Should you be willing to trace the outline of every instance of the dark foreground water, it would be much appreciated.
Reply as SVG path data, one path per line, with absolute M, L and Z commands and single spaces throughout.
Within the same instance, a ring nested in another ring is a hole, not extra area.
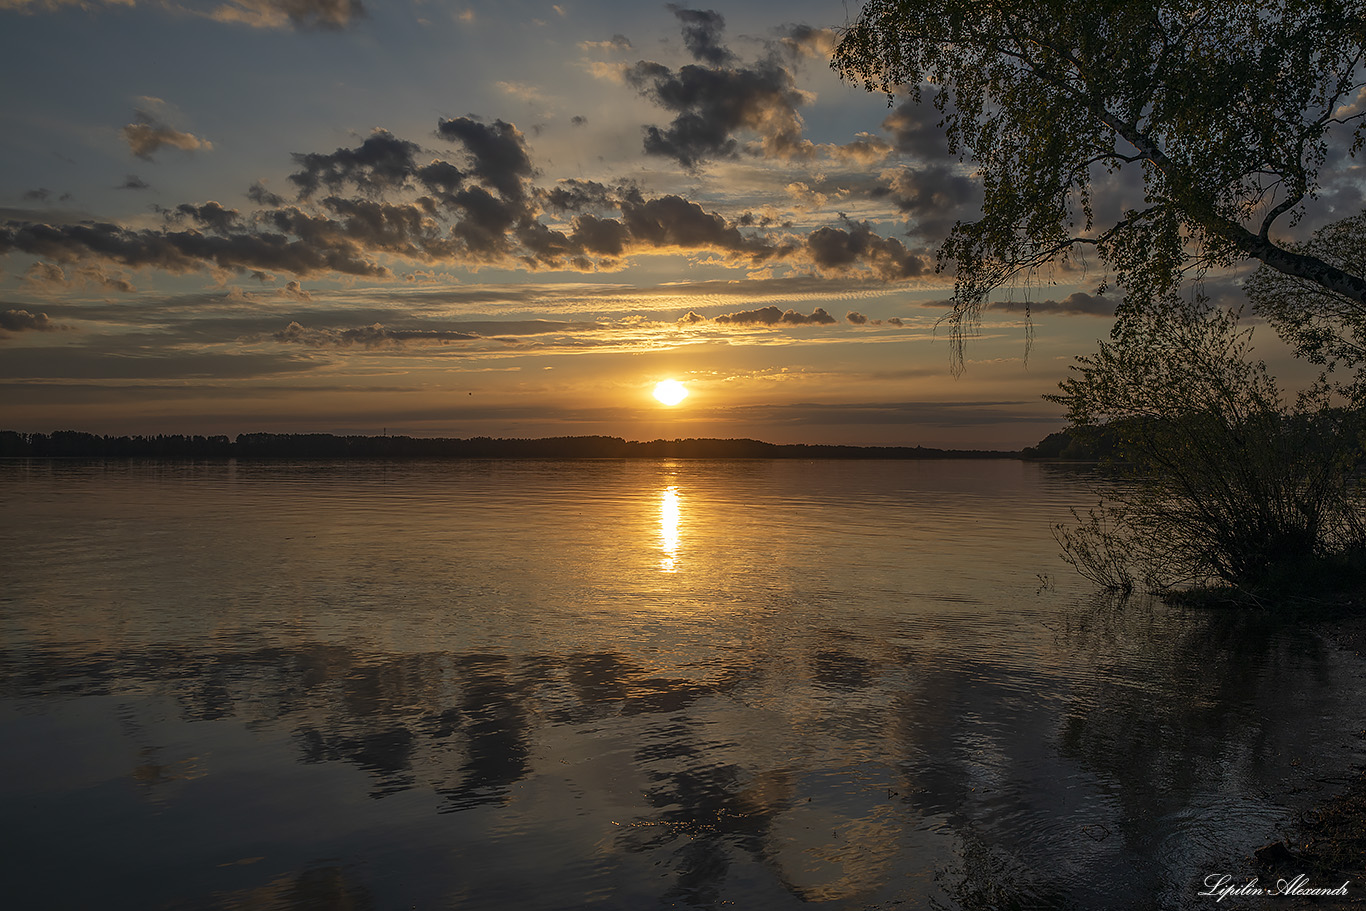
M 1094 596 L 1059 560 L 1048 527 L 1092 500 L 1077 470 L 1012 462 L 693 462 L 111 465 L 35 462 L 0 464 L 0 826 L 0 904 L 13 908 L 548 909 L 1013 908 L 1142 909 L 1216 906 L 1200 893 L 1208 875 L 1245 872 L 1244 859 L 1296 812 L 1329 794 L 1363 757 L 1366 704 L 1361 664 L 1308 632 L 1225 614 L 1178 611 L 1140 600 L 1119 607 Z M 1220 902 L 1219 907 L 1297 907 L 1284 897 Z

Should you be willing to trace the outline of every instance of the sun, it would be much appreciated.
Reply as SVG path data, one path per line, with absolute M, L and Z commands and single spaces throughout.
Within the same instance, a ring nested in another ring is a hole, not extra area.
M 678 381 L 670 379 L 660 382 L 654 387 L 653 394 L 658 401 L 667 406 L 676 406 L 688 396 L 689 392 L 685 386 Z

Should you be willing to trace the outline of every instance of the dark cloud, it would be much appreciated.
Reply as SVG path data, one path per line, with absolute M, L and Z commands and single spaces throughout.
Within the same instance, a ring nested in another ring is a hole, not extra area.
M 715 69 L 690 64 L 675 72 L 659 64 L 642 61 L 626 69 L 625 79 L 653 102 L 677 115 L 668 127 L 646 126 L 644 148 L 647 153 L 673 158 L 689 169 L 712 159 L 734 157 L 742 147 L 735 134 L 746 129 L 759 136 L 759 151 L 774 158 L 810 157 L 815 147 L 802 139 L 802 123 L 798 111 L 806 97 L 796 89 L 790 72 L 774 62 L 738 69 Z
M 956 158 L 950 151 L 944 128 L 940 124 L 943 116 L 934 105 L 937 95 L 935 89 L 924 89 L 919 99 L 912 97 L 904 101 L 883 120 L 882 127 L 891 137 L 892 145 L 898 152 L 909 155 L 923 162 L 944 161 Z
M 759 309 L 720 315 L 714 318 L 713 322 L 724 325 L 758 325 L 769 326 L 792 325 L 796 326 L 807 325 L 834 325 L 837 321 L 827 311 L 818 307 L 809 315 L 804 315 L 790 309 L 784 311 L 774 306 L 768 306 Z M 696 316 L 690 312 L 689 316 Z M 682 319 L 687 322 L 688 317 Z
M 200 205 L 182 204 L 165 213 L 168 220 L 177 221 L 189 220 L 202 227 L 221 232 L 228 232 L 240 226 L 240 211 L 233 209 L 228 209 L 213 200 Z
M 570 121 L 571 125 L 576 127 L 585 126 L 588 124 L 588 119 L 581 115 L 574 115 Z
M 155 153 L 166 146 L 188 151 L 212 150 L 212 143 L 188 132 L 178 130 L 164 123 L 156 114 L 143 109 L 135 109 L 134 122 L 123 127 L 121 133 L 132 154 L 150 162 Z M 158 99 L 146 99 L 154 102 Z
M 70 328 L 53 322 L 46 313 L 35 314 L 25 309 L 8 309 L 0 312 L 0 338 L 7 337 L 24 332 L 45 332 L 64 331 Z
M 706 212 L 701 206 L 676 195 L 668 195 L 641 202 L 624 202 L 622 206 L 622 220 L 634 243 L 654 248 L 669 247 L 696 249 L 702 248 L 726 252 L 746 254 L 756 259 L 764 259 L 776 252 L 771 246 L 747 237 L 720 215 Z
M 748 215 L 735 221 L 676 194 L 650 197 L 628 183 L 611 186 L 587 180 L 565 180 L 546 191 L 534 187 L 535 170 L 522 133 L 511 123 L 462 117 L 439 121 L 438 136 L 461 145 L 459 162 L 436 159 L 419 164 L 420 146 L 378 129 L 355 147 L 293 156 L 297 170 L 288 177 L 301 198 L 291 205 L 259 181 L 246 191 L 256 208 L 242 212 L 212 200 L 161 209 L 167 223 L 159 230 L 92 221 L 52 225 L 43 221 L 52 215 L 25 210 L 7 210 L 21 218 L 0 222 L 0 254 L 23 252 L 59 265 L 96 261 L 181 274 L 208 268 L 249 274 L 266 283 L 282 272 L 296 279 L 328 274 L 388 278 L 384 256 L 427 264 L 490 265 L 585 272 L 616 268 L 633 255 L 680 252 L 707 254 L 731 266 L 796 260 L 852 280 L 850 273 L 861 269 L 890 281 L 920 274 L 922 262 L 898 241 L 876 236 L 866 224 L 819 229 L 804 242 L 768 233 L 772 220 Z M 544 214 L 573 215 L 568 223 L 542 220 Z M 130 177 L 129 186 L 146 186 Z
M 125 177 L 124 182 L 116 187 L 116 189 L 140 190 L 149 189 L 151 185 L 136 175 L 130 174 Z
M 669 3 L 666 7 L 671 10 L 682 25 L 684 44 L 695 60 L 714 66 L 722 66 L 733 62 L 735 58 L 731 51 L 721 44 L 721 37 L 724 31 L 725 21 L 721 14 L 713 10 L 702 11 L 683 8 Z
M 885 184 L 872 190 L 871 197 L 888 199 L 896 204 L 898 209 L 910 217 L 909 233 L 937 242 L 946 237 L 956 222 L 969 219 L 980 213 L 982 201 L 982 189 L 979 182 L 957 171 L 952 165 L 938 164 L 919 168 L 903 168 L 890 173 Z
M 755 226 L 764 227 L 768 227 L 777 223 L 775 219 L 771 216 L 766 214 L 758 214 L 748 211 L 740 215 L 736 220 L 736 224 L 743 227 L 751 227 Z M 784 223 L 784 227 L 790 226 L 790 223 Z
M 786 26 L 763 58 L 742 66 L 734 54 L 721 43 L 725 20 L 716 12 L 683 9 L 670 5 L 683 26 L 684 43 L 698 62 L 675 71 L 660 63 L 642 60 L 624 70 L 625 80 L 653 102 L 677 115 L 667 127 L 645 126 L 644 151 L 670 158 L 692 171 L 709 160 L 736 157 L 740 152 L 780 159 L 811 159 L 819 151 L 865 166 L 883 160 L 893 147 L 882 138 L 865 133 L 846 145 L 816 145 L 803 138 L 803 123 L 799 111 L 810 97 L 798 89 L 789 63 L 810 57 L 829 57 L 837 37 L 832 30 L 799 25 Z M 747 142 L 741 138 L 746 132 L 756 138 Z
M 821 227 L 806 237 L 805 248 L 812 262 L 822 271 L 842 271 L 857 268 L 867 268 L 885 281 L 910 278 L 923 274 L 933 267 L 922 256 L 909 252 L 899 240 L 878 236 L 867 222 L 857 223 L 846 222 L 847 228 Z
M 386 130 L 376 130 L 355 149 L 339 148 L 331 153 L 296 153 L 292 156 L 301 169 L 287 178 L 299 189 L 299 198 L 307 199 L 323 186 L 334 193 L 349 185 L 366 194 L 375 194 L 403 188 L 416 171 L 415 156 L 421 150 L 417 144 L 398 139 Z
M 689 64 L 675 71 L 662 64 L 641 60 L 624 71 L 625 80 L 653 102 L 676 115 L 669 127 L 646 126 L 644 148 L 647 153 L 673 158 L 690 170 L 711 159 L 733 157 L 742 149 L 736 134 L 746 130 L 758 137 L 757 145 L 749 147 L 749 152 L 782 158 L 811 157 L 815 146 L 802 139 L 802 122 L 797 110 L 808 100 L 796 87 L 793 76 L 776 51 L 763 60 L 744 66 L 736 66 L 736 57 L 720 43 L 724 20 L 719 14 L 671 7 L 683 26 L 684 42 L 699 64 Z
M 580 215 L 575 217 L 572 224 L 572 237 L 584 252 L 616 259 L 622 256 L 625 251 L 629 235 L 628 229 L 620 220 L 599 218 L 592 215 Z
M 45 188 L 36 188 L 23 193 L 21 198 L 26 201 L 44 202 L 49 198 L 51 194 L 49 190 Z
M 261 206 L 272 207 L 284 205 L 286 201 L 283 197 L 267 189 L 262 181 L 258 181 L 247 190 L 246 195 L 251 201 Z
M 460 218 L 451 228 L 451 233 L 469 257 L 477 262 L 490 262 L 514 255 L 515 251 L 509 231 L 516 224 L 527 219 L 528 213 L 521 206 L 497 197 L 481 187 L 471 187 L 453 197 L 453 205 L 459 210 Z M 527 221 L 526 232 L 532 231 Z
M 561 212 L 580 212 L 590 210 L 600 211 L 616 208 L 623 197 L 619 191 L 592 180 L 565 179 L 558 182 L 556 186 L 544 193 L 544 202 L 547 208 Z
M 210 266 L 237 271 L 257 269 L 307 275 L 334 272 L 342 274 L 373 277 L 388 276 L 388 270 L 366 259 L 357 245 L 334 233 L 302 239 L 271 232 L 244 232 L 223 236 L 191 231 L 160 231 L 128 228 L 106 223 L 55 225 L 10 222 L 0 228 L 0 254 L 16 251 L 67 263 L 82 258 L 101 259 L 134 268 L 150 267 L 177 274 L 192 272 Z
M 494 189 L 506 200 L 519 200 L 528 196 L 528 185 L 535 172 L 523 136 L 515 126 L 500 119 L 489 125 L 468 116 L 439 121 L 436 135 L 448 141 L 460 141 L 473 158 L 472 174 Z
M 995 301 L 989 304 L 988 309 L 994 312 L 1037 315 L 1043 313 L 1054 313 L 1110 317 L 1114 316 L 1116 300 L 1103 295 L 1075 292 L 1060 300 L 1048 299 L 1043 300 Z M 921 302 L 922 307 L 947 311 L 952 310 L 954 304 L 950 299 Z M 1239 290 L 1239 300 L 1245 299 Z
M 397 329 L 386 327 L 379 323 L 367 326 L 344 329 L 320 328 L 306 328 L 295 320 L 284 329 L 273 334 L 271 338 L 283 343 L 299 344 L 311 347 L 347 347 L 358 345 L 369 348 L 414 343 L 442 344 L 454 341 L 468 341 L 478 339 L 479 335 L 444 329 Z
M 1023 312 L 1027 309 L 1030 314 L 1049 313 L 1058 313 L 1114 317 L 1116 300 L 1107 297 L 1083 292 L 1076 292 L 1059 301 L 1050 299 L 1041 301 L 998 301 L 992 303 L 990 309 Z
M 856 311 L 850 311 L 845 315 L 848 322 L 854 325 L 866 325 L 869 321 L 868 317 Z
M 357 263 L 365 260 L 366 268 L 386 275 L 388 271 L 368 260 L 380 252 L 420 261 L 450 259 L 455 252 L 455 245 L 446 237 L 431 208 L 420 203 L 393 204 L 367 199 L 328 197 L 320 201 L 330 214 L 311 213 L 296 207 L 286 207 L 257 214 L 261 223 L 283 235 L 296 237 L 301 245 L 309 250 L 342 254 Z M 237 233 L 226 236 L 232 239 L 280 235 L 257 232 L 253 234 Z M 257 267 L 272 268 L 268 263 L 259 263 Z M 307 274 L 291 269 L 296 275 Z

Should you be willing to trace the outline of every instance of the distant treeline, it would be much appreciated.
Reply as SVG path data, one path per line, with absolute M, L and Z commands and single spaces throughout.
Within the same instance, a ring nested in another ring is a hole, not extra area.
M 0 430 L 0 457 L 123 459 L 395 459 L 418 458 L 479 459 L 559 459 L 674 458 L 697 459 L 883 459 L 1018 458 L 1020 453 L 983 450 L 953 450 L 919 447 L 868 447 L 833 445 L 775 444 L 746 439 L 687 439 L 634 442 L 615 437 L 591 436 L 534 439 L 458 438 L 419 438 L 404 436 L 339 436 L 328 434 L 240 434 L 234 439 L 224 436 L 157 435 L 153 436 L 104 436 L 74 431 L 28 434 Z
M 1122 428 L 1116 424 L 1096 427 L 1072 428 L 1050 434 L 1034 446 L 1024 448 L 1019 455 L 1023 458 L 1033 460 L 1072 460 L 1085 461 L 1122 460 Z

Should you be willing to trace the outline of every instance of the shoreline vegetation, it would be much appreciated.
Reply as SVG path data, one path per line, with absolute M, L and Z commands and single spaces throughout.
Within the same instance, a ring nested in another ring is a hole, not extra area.
M 105 436 L 82 432 L 24 433 L 0 430 L 0 458 L 176 459 L 333 460 L 407 459 L 717 459 L 859 459 L 884 460 L 955 459 L 1020 459 L 1019 451 L 942 449 L 917 446 L 911 447 L 810 444 L 776 444 L 748 439 L 689 439 L 630 441 L 618 437 L 588 436 L 542 438 L 426 438 L 394 435 L 366 436 L 361 435 L 249 433 L 235 437 L 187 435 Z

